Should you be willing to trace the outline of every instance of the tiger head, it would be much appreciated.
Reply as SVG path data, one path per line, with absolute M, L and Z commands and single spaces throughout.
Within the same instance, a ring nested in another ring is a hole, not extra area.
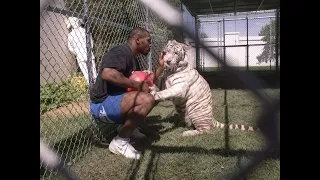
M 190 64 L 189 60 L 190 58 L 190 54 L 189 52 L 191 48 L 191 45 L 183 44 L 185 43 L 180 43 L 175 40 L 169 40 L 167 44 L 164 49 L 165 54 L 163 60 L 164 58 L 165 67 L 166 70 L 172 72 L 170 73 L 181 71 L 187 68 L 189 68 Z

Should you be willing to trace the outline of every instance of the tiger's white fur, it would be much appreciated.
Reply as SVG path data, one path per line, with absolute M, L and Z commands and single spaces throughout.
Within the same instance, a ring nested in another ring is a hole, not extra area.
M 183 119 L 187 126 L 195 125 L 195 130 L 184 131 L 182 136 L 191 136 L 207 132 L 214 128 L 223 128 L 247 130 L 254 130 L 256 129 L 250 126 L 232 124 L 228 125 L 216 121 L 213 116 L 213 103 L 211 91 L 209 85 L 203 77 L 199 74 L 197 70 L 193 68 L 190 62 L 194 62 L 195 55 L 191 50 L 191 45 L 180 43 L 174 40 L 169 40 L 164 49 L 165 54 L 164 59 L 165 65 L 165 69 L 162 77 L 165 81 L 165 87 L 159 89 L 156 85 L 151 88 L 151 93 L 155 98 L 156 101 L 171 100 L 175 106 L 175 109 L 180 118 Z M 161 78 L 159 82 L 161 83 Z

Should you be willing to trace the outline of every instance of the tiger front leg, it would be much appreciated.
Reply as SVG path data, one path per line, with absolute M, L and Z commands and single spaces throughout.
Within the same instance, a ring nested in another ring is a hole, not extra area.
M 155 96 L 156 92 L 161 91 L 159 89 L 156 85 L 154 85 L 148 88 L 150 89 L 150 94 L 153 96 Z
M 154 97 L 156 101 L 159 100 L 163 101 L 164 100 L 173 100 L 173 98 L 180 97 L 184 97 L 188 87 L 187 87 L 186 83 L 182 82 L 180 83 L 174 84 L 166 89 L 165 89 L 161 91 L 154 91 L 151 93 Z

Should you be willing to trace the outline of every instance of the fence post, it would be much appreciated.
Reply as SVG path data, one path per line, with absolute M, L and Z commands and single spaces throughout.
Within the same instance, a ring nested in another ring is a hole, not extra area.
M 184 10 L 183 9 L 183 5 L 181 0 L 180 2 L 180 9 L 182 13 L 181 14 L 182 18 L 182 22 L 184 22 L 183 15 Z M 184 33 L 182 29 L 180 29 L 181 37 L 181 41 L 184 42 L 185 42 L 184 35 Z
M 270 68 L 270 72 L 272 69 L 271 65 L 272 63 L 271 64 L 272 60 L 272 55 L 273 57 L 272 50 L 272 36 L 271 38 L 272 34 L 272 20 L 270 17 L 270 21 L 269 34 L 269 52 L 270 50 L 269 54 L 269 58 Z
M 225 20 L 223 17 L 223 50 L 224 48 L 223 59 L 224 63 L 226 63 L 226 51 L 225 36 Z M 226 69 L 224 65 L 223 70 L 224 72 Z
M 200 24 L 198 20 L 197 16 L 195 16 L 195 34 L 196 38 L 195 42 L 196 50 L 196 69 L 199 71 L 201 71 L 200 53 L 199 42 L 198 44 L 199 38 L 199 32 Z
M 91 48 L 91 40 L 90 27 L 88 19 L 88 0 L 84 0 L 84 22 L 86 34 L 86 42 L 87 60 L 87 65 L 88 73 L 89 83 L 89 87 L 91 88 L 93 84 L 93 78 L 92 65 Z
M 247 63 L 247 67 L 246 68 L 248 72 L 249 70 L 249 40 L 248 39 L 249 35 L 248 31 L 249 31 L 248 19 L 248 15 L 246 18 L 247 25 L 246 23 L 247 27 L 247 33 L 246 31 L 247 35 L 247 49 L 246 53 L 247 55 L 246 59 Z
M 149 24 L 149 9 L 150 8 L 146 7 L 146 28 L 150 33 L 150 37 L 151 35 Z M 148 70 L 151 71 L 152 71 L 152 55 L 151 57 L 152 53 L 152 49 L 148 54 Z
M 275 43 L 276 48 L 274 49 L 276 49 L 275 53 L 276 57 L 276 71 L 277 73 L 279 69 L 278 65 L 279 67 L 279 47 L 280 49 L 279 44 L 279 32 L 280 34 L 279 29 L 279 9 L 277 9 L 276 14 L 276 35 L 275 33 L 276 37 L 275 36 L 276 40 L 276 45 Z

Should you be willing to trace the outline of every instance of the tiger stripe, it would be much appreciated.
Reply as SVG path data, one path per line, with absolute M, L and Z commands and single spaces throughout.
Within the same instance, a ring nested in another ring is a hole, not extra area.
M 193 61 L 195 56 L 190 50 L 190 46 L 173 40 L 174 41 L 169 40 L 164 50 L 166 53 L 164 57 L 164 60 L 167 65 L 162 76 L 165 80 L 165 87 L 162 87 L 156 91 L 157 88 L 152 89 L 151 95 L 152 93 L 156 100 L 171 100 L 175 106 L 176 111 L 180 117 L 184 117 L 184 120 L 187 126 L 195 125 L 195 130 L 184 131 L 182 136 L 191 136 L 204 133 L 216 128 L 224 129 L 226 128 L 247 131 L 256 131 L 258 129 L 251 126 L 235 124 L 226 124 L 216 121 L 213 116 L 213 100 L 210 87 L 206 80 L 199 74 L 197 70 L 192 67 L 188 62 Z M 163 83 L 163 78 L 158 81 Z

